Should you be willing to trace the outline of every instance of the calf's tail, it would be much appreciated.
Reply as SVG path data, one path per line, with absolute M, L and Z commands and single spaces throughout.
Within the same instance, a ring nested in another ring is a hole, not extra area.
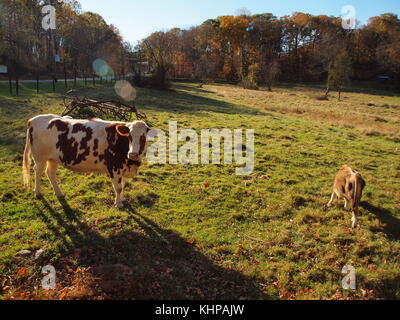
M 358 204 L 360 203 L 362 195 L 363 190 L 365 186 L 365 182 L 360 174 L 357 174 L 355 185 L 355 206 L 353 207 L 353 211 L 358 210 Z
M 31 145 L 30 132 L 30 128 L 28 128 L 27 132 L 27 136 L 25 149 L 23 159 L 23 179 L 24 185 L 28 190 L 30 186 L 30 178 L 31 154 Z

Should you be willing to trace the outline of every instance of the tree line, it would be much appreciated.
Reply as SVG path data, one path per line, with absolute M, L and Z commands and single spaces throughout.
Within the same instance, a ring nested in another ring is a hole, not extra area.
M 278 18 L 272 14 L 245 14 L 234 16 L 224 16 L 208 20 L 198 26 L 184 30 L 176 28 L 165 32 L 155 32 L 141 42 L 137 50 L 151 63 L 153 75 L 162 81 L 169 76 L 184 77 L 196 79 L 222 79 L 239 82 L 246 88 L 256 88 L 263 83 L 270 90 L 275 79 L 287 81 L 328 81 L 328 93 L 331 88 L 340 90 L 350 78 L 358 80 L 372 80 L 380 76 L 389 77 L 397 82 L 397 89 L 400 89 L 400 21 L 397 15 L 389 13 L 370 18 L 364 27 L 349 30 L 342 27 L 342 18 L 323 15 L 315 16 L 297 11 L 296 13 Z
M 332 89 L 342 90 L 350 78 L 358 80 L 371 80 L 381 76 L 393 79 L 398 91 L 400 87 L 400 21 L 397 15 L 389 13 L 370 18 L 367 24 L 355 29 L 342 28 L 342 18 L 323 15 L 316 16 L 299 12 L 279 18 L 269 13 L 252 15 L 246 12 L 233 16 L 223 16 L 205 21 L 201 25 L 186 29 L 175 28 L 167 31 L 155 32 L 135 45 L 125 42 L 116 26 L 107 24 L 100 15 L 90 12 L 83 12 L 77 0 L 53 1 L 57 17 L 57 26 L 55 30 L 45 30 L 42 26 L 43 15 L 42 8 L 49 1 L 37 0 L 0 0 L 0 65 L 7 65 L 9 78 L 53 76 L 57 77 L 70 75 L 77 77 L 132 75 L 136 85 L 167 88 L 169 78 L 180 77 L 205 81 L 210 80 L 221 80 L 239 83 L 245 88 L 256 89 L 263 84 L 271 91 L 275 80 L 290 81 L 328 81 L 327 94 Z M 99 73 L 93 66 L 93 61 L 103 59 L 107 64 L 107 70 Z M 55 62 L 55 55 L 60 59 Z

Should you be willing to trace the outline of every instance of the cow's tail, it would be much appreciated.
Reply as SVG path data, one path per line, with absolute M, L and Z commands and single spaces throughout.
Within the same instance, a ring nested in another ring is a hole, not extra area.
M 24 185 L 28 190 L 30 186 L 30 176 L 31 156 L 31 145 L 30 132 L 30 128 L 28 127 L 27 133 L 26 144 L 23 159 L 23 179 Z
M 353 207 L 352 208 L 353 212 L 356 212 L 357 208 L 358 196 L 359 191 L 358 188 L 359 187 L 358 184 L 358 174 L 356 174 L 355 184 L 354 197 Z

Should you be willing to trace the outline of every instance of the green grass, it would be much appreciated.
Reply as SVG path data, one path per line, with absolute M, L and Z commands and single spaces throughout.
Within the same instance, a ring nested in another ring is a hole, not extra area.
M 8 97 L 6 84 L 0 84 L 0 262 L 0 298 L 52 299 L 115 298 L 140 299 L 256 298 L 267 299 L 400 299 L 400 146 L 399 142 L 400 97 L 383 91 L 359 88 L 346 94 L 343 103 L 332 97 L 328 102 L 314 99 L 323 91 L 310 85 L 281 85 L 273 92 L 244 90 L 235 86 L 210 84 L 200 88 L 196 83 L 175 83 L 173 92 L 138 89 L 137 105 L 157 127 L 167 131 L 169 120 L 178 120 L 180 128 L 250 128 L 256 131 L 256 165 L 254 173 L 247 177 L 235 176 L 235 166 L 218 166 L 146 165 L 127 187 L 130 205 L 125 211 L 113 208 L 114 196 L 109 178 L 97 175 L 81 176 L 65 170 L 59 170 L 60 186 L 66 194 L 66 201 L 59 201 L 54 195 L 47 180 L 43 179 L 45 200 L 35 200 L 32 191 L 26 192 L 22 186 L 21 165 L 27 119 L 41 113 L 58 113 L 62 111 L 61 89 L 56 93 L 35 94 L 35 84 L 24 86 L 19 97 Z M 361 227 L 351 231 L 351 215 L 342 208 L 342 202 L 327 212 L 324 206 L 329 201 L 334 175 L 343 164 L 348 164 L 361 171 L 367 183 L 359 218 Z M 41 267 L 49 263 L 57 267 L 58 290 L 46 292 L 40 289 Z M 341 288 L 342 268 L 346 263 L 356 267 L 358 286 L 356 291 L 346 291 Z M 80 88 L 81 94 L 99 99 L 116 98 L 113 88 L 109 86 Z M 23 249 L 35 250 L 45 248 L 44 256 L 38 261 L 15 258 L 14 254 Z

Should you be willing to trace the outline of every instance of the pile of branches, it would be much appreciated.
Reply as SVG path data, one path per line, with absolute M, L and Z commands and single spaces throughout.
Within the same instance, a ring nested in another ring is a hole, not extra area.
M 78 117 L 76 116 L 91 118 L 98 117 L 104 119 L 117 119 L 124 122 L 132 122 L 134 115 L 137 120 L 147 121 L 147 117 L 144 113 L 140 113 L 134 105 L 129 105 L 120 101 L 110 100 L 99 101 L 86 98 L 80 98 L 71 92 L 70 90 L 64 98 L 64 104 L 65 108 L 61 116 L 67 116 Z

